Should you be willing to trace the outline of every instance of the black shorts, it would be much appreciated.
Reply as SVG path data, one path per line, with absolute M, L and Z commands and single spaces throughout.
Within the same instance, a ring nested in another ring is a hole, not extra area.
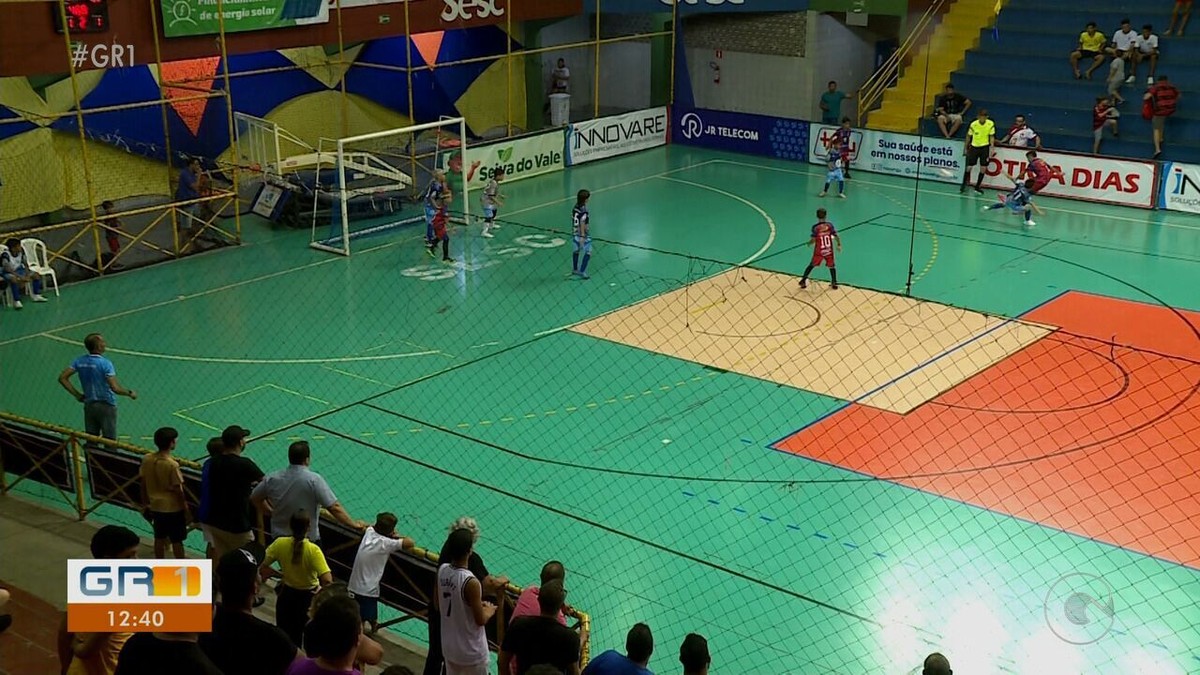
M 980 166 L 986 166 L 990 155 L 989 146 L 968 146 L 967 150 L 965 163 L 967 167 L 977 164 Z
M 184 511 L 168 513 L 151 512 L 151 520 L 153 527 L 154 538 L 159 540 L 166 539 L 173 543 L 182 543 L 187 537 L 187 526 Z
M 1079 50 L 1082 59 L 1094 59 L 1101 54 L 1100 52 L 1089 50 Z
M 378 606 L 379 598 L 355 594 L 355 600 L 359 606 L 361 619 L 372 623 L 378 621 Z

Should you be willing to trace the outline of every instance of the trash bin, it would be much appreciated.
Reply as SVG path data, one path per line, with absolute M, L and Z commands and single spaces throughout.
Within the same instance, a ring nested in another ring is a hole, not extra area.
M 569 124 L 570 102 L 570 95 L 563 93 L 557 93 L 549 95 L 550 103 L 550 118 L 552 126 L 565 126 Z

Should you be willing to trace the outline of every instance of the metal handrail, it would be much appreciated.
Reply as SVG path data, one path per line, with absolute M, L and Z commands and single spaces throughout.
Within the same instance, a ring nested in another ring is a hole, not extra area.
M 920 42 L 926 31 L 950 0 L 936 0 L 927 9 L 914 26 L 900 46 L 864 83 L 857 92 L 857 122 L 859 126 L 864 125 L 869 111 L 880 101 L 899 71 L 901 66 Z

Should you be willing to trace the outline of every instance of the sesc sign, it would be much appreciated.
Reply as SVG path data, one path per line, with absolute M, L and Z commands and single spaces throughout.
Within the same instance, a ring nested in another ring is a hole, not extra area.
M 568 165 L 574 165 L 664 145 L 667 139 L 667 108 L 661 107 L 653 109 L 593 120 L 572 125 L 568 132 Z

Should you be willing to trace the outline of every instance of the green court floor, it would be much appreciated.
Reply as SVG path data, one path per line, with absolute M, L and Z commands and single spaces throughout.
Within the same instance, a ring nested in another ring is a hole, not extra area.
M 120 380 L 141 396 L 120 402 L 120 431 L 139 445 L 161 424 L 181 430 L 181 455 L 200 458 L 206 439 L 228 424 L 243 424 L 255 434 L 248 454 L 268 471 L 284 466 L 289 438 L 313 442 L 313 468 L 326 476 L 352 515 L 368 520 L 381 509 L 398 513 L 405 533 L 436 549 L 454 517 L 473 514 L 484 532 L 478 548 L 490 568 L 529 584 L 547 559 L 565 561 L 570 601 L 594 617 L 593 652 L 622 647 L 629 626 L 644 620 L 657 638 L 652 670 L 677 672 L 677 645 L 689 631 L 709 638 L 715 673 L 908 673 L 931 651 L 944 651 L 961 673 L 1183 673 L 1200 671 L 1200 569 L 776 448 L 777 442 L 846 408 L 846 400 L 582 334 L 573 325 L 691 285 L 740 265 L 799 277 L 815 208 L 826 205 L 846 247 L 838 260 L 841 283 L 885 294 L 905 292 L 911 256 L 912 296 L 937 305 L 1014 318 L 1071 290 L 1200 311 L 1200 219 L 1045 198 L 1036 229 L 981 207 L 995 197 L 960 196 L 956 186 L 925 183 L 914 201 L 913 182 L 860 172 L 847 184 L 848 199 L 816 198 L 825 172 L 819 167 L 671 147 L 506 185 L 505 226 L 489 241 L 474 227 L 453 232 L 454 267 L 427 258 L 416 227 L 355 241 L 349 259 L 310 250 L 307 232 L 278 231 L 248 220 L 242 246 L 64 288 L 60 300 L 0 315 L 1 409 L 62 424 L 80 425 L 80 410 L 54 381 L 90 331 L 104 333 Z M 569 224 L 572 194 L 590 188 L 595 250 L 588 281 L 570 278 Z M 1063 622 L 1059 583 L 1073 574 L 1099 580 L 1113 594 L 1112 616 L 1086 605 L 1096 588 L 1069 597 L 1085 609 Z M 682 317 L 710 310 L 689 299 L 677 308 Z M 781 323 L 799 321 L 803 311 L 783 305 Z M 877 358 L 901 358 L 895 345 L 879 344 Z M 404 625 L 411 638 L 423 639 L 423 627 Z

